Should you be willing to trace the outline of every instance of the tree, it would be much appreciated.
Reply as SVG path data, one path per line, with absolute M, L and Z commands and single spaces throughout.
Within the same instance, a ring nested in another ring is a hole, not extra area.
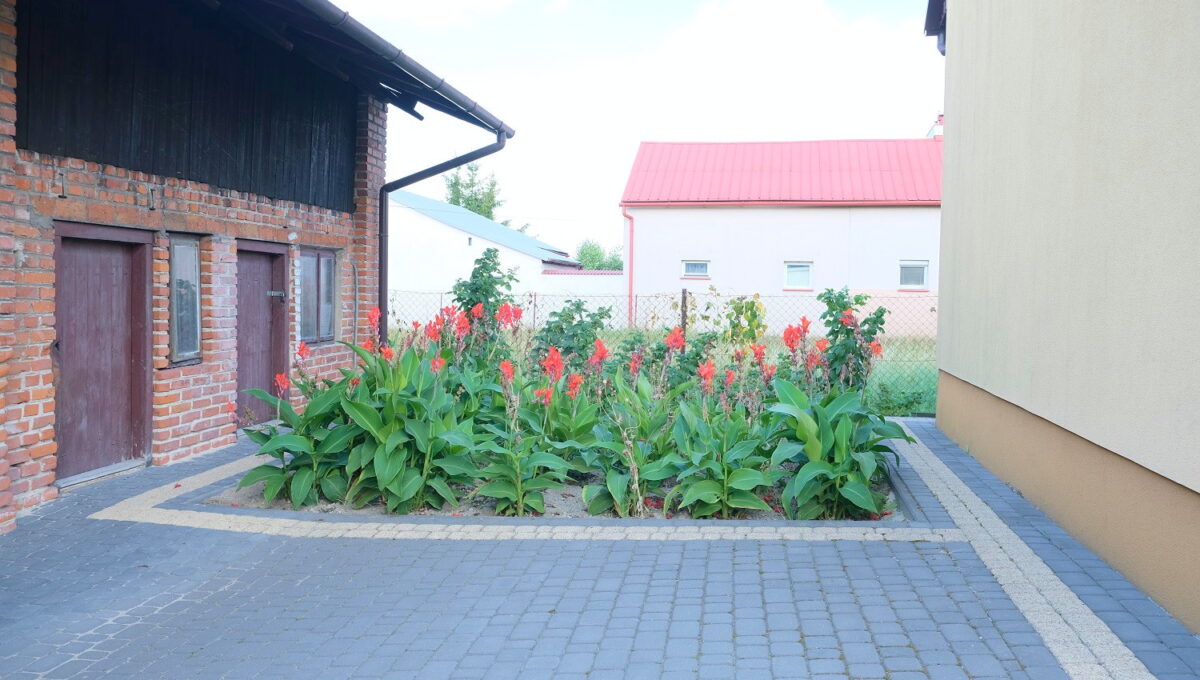
M 614 248 L 607 253 L 598 242 L 589 239 L 581 242 L 577 250 L 577 258 L 585 270 L 623 270 L 623 262 L 619 248 Z
M 490 173 L 485 177 L 480 177 L 478 164 L 470 163 L 463 167 L 456 168 L 452 174 L 444 177 L 446 188 L 446 202 L 465 208 L 488 219 L 494 219 L 495 209 L 503 205 L 504 201 L 499 198 L 499 189 L 494 175 Z

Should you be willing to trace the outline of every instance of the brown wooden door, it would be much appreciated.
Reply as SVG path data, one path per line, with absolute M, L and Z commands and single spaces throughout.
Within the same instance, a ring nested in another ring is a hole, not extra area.
M 52 352 L 57 373 L 56 401 L 58 453 L 57 476 L 61 479 L 146 455 L 145 411 L 148 404 L 148 375 L 144 356 L 149 338 L 145 325 L 148 290 L 145 277 L 147 246 L 134 243 L 64 237 L 59 239 L 56 254 L 56 339 Z
M 285 290 L 285 255 L 238 249 L 238 264 L 237 360 L 238 414 L 243 417 L 252 413 L 251 422 L 257 423 L 276 418 L 276 412 L 262 401 L 245 393 L 246 389 L 258 388 L 274 394 L 274 375 L 286 371 L 286 298 L 278 294 Z

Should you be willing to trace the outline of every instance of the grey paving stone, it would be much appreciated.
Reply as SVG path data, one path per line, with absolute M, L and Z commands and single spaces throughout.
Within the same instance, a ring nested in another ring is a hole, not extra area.
M 1065 678 L 1056 661 L 968 544 L 891 541 L 814 541 L 380 540 L 296 538 L 86 519 L 114 502 L 246 455 L 244 447 L 75 489 L 22 519 L 18 531 L 0 538 L 0 677 L 207 677 L 634 678 L 958 678 L 1000 671 L 1014 678 Z M 937 451 L 1051 566 L 1071 575 L 1068 580 L 1123 632 L 1140 659 L 1169 676 L 1194 676 L 1200 661 L 1200 644 L 1148 599 L 1001 484 L 989 481 L 965 454 L 945 445 Z M 926 487 L 921 505 L 931 524 L 950 521 Z M 171 502 L 174 507 L 210 512 L 198 490 Z M 229 514 L 270 517 L 270 510 Z

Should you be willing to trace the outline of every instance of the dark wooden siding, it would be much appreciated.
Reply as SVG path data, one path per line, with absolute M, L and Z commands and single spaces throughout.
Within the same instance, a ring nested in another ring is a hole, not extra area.
M 18 6 L 17 146 L 50 154 L 75 157 L 142 171 L 352 212 L 357 92 L 355 88 L 194 0 L 21 0 Z

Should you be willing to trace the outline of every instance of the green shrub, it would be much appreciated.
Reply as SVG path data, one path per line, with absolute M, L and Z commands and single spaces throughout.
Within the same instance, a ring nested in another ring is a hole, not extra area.
M 876 336 L 883 333 L 884 320 L 887 310 L 881 307 L 876 308 L 871 314 L 861 317 L 856 313 L 870 300 L 869 296 L 861 294 L 851 296 L 847 288 L 837 291 L 828 288 L 816 297 L 825 304 L 826 310 L 820 315 L 826 327 L 825 339 L 830 343 L 824 353 L 824 364 L 829 383 L 844 389 L 860 389 L 866 385 L 867 377 L 871 369 L 873 356 L 882 350 Z
M 533 350 L 537 356 L 542 356 L 553 346 L 559 349 L 571 370 L 581 370 L 587 358 L 591 355 L 595 341 L 612 313 L 611 307 L 603 307 L 594 311 L 589 311 L 584 300 L 567 300 L 562 308 L 549 314 L 546 324 L 535 334 Z

